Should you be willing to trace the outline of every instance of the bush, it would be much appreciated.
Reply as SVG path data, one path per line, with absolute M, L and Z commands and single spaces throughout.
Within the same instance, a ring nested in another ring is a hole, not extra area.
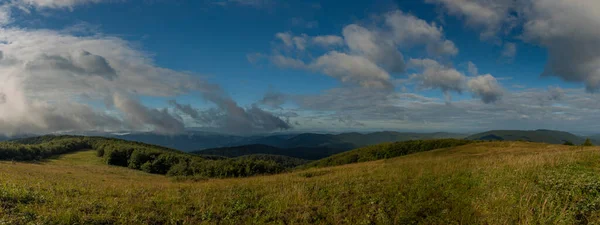
M 583 146 L 593 146 L 593 145 L 590 139 L 588 138 L 586 138 L 585 143 L 584 141 Z

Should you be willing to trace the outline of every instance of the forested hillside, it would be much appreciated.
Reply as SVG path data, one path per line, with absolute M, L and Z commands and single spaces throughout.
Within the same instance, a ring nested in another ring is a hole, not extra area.
M 172 149 L 159 146 L 110 138 L 96 137 L 66 136 L 48 136 L 21 139 L 5 142 L 0 142 L 0 160 L 14 160 L 19 161 L 40 160 L 57 155 L 87 149 L 96 149 L 97 156 L 102 158 L 107 165 L 121 166 L 156 174 L 164 174 L 170 176 L 179 176 L 199 178 L 223 177 L 243 177 L 264 174 L 280 173 L 289 169 L 291 165 L 296 166 L 298 161 L 288 162 L 282 158 L 272 157 L 252 157 L 226 158 L 211 156 L 201 156 L 187 153 Z

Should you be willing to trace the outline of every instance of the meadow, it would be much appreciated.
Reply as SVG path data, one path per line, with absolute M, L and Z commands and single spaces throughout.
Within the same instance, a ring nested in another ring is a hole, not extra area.
M 79 151 L 34 163 L 24 162 L 0 161 L 0 224 L 575 224 L 591 224 L 600 222 L 600 148 L 520 142 L 480 142 L 461 146 L 416 153 L 394 158 L 330 167 L 304 169 L 281 174 L 240 178 L 184 180 L 106 164 L 93 150 Z

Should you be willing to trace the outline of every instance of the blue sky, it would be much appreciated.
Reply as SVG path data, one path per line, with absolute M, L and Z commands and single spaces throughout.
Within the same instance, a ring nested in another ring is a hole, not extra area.
M 575 5 L 565 0 L 501 0 L 488 4 L 485 0 L 361 1 L 293 1 L 255 0 L 192 1 L 12 0 L 0 3 L 0 37 L 4 63 L 0 63 L 5 82 L 0 88 L 0 107 L 15 108 L 23 111 L 0 114 L 0 130 L 8 134 L 27 132 L 40 133 L 77 130 L 139 130 L 173 134 L 192 127 L 231 133 L 257 133 L 291 131 L 366 131 L 377 130 L 470 132 L 493 129 L 559 129 L 592 134 L 598 127 L 585 121 L 595 120 L 599 110 L 596 92 L 600 79 L 600 53 L 594 53 L 600 40 L 593 31 L 570 35 L 594 25 L 600 25 L 600 19 L 587 9 L 596 7 L 598 2 L 587 0 Z

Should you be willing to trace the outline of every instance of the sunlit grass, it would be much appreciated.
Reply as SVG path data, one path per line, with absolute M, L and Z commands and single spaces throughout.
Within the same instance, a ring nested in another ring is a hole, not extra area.
M 299 224 L 313 223 L 322 224 L 482 224 L 562 224 L 585 223 L 600 220 L 600 149 L 518 142 L 494 142 L 473 144 L 454 148 L 420 153 L 385 160 L 318 169 L 312 169 L 285 174 L 236 179 L 212 179 L 195 182 L 175 182 L 170 178 L 121 167 L 107 166 L 91 151 L 83 151 L 38 163 L 22 163 L 0 162 L 0 224 L 74 224 L 194 224 L 203 223 L 246 224 L 250 223 Z

